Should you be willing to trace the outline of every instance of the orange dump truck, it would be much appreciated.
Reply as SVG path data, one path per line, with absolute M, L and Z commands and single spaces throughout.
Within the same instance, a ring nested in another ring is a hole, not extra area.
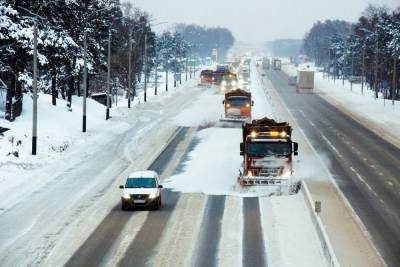
M 224 121 L 241 122 L 251 121 L 251 115 L 252 107 L 254 103 L 251 98 L 251 93 L 247 91 L 241 89 L 237 89 L 227 92 L 225 95 L 225 100 L 223 101 L 224 109 L 224 118 L 220 120 Z

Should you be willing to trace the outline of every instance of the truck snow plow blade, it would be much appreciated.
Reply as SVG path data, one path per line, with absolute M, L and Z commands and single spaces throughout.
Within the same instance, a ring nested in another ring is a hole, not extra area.
M 252 119 L 246 117 L 230 118 L 225 117 L 220 119 L 221 122 L 230 122 L 243 123 L 248 122 Z
M 274 185 L 284 186 L 289 185 L 289 180 L 285 179 L 274 178 L 264 177 L 260 177 L 262 176 L 258 177 L 239 177 L 238 180 L 239 182 L 242 186 L 263 185 L 267 186 Z

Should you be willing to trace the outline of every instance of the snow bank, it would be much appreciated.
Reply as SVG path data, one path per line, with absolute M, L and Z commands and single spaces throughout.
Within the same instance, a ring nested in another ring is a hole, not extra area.
M 237 183 L 238 170 L 241 163 L 241 158 L 239 154 L 239 144 L 241 140 L 241 129 L 217 128 L 210 128 L 201 131 L 197 134 L 196 138 L 199 143 L 192 152 L 189 153 L 187 161 L 183 163 L 183 172 L 166 179 L 165 186 L 174 190 L 190 193 L 201 192 L 199 193 L 229 195 L 235 193 L 234 187 Z
M 194 102 L 188 103 L 190 105 L 184 109 L 181 113 L 174 118 L 174 122 L 176 125 L 183 126 L 191 127 L 202 126 L 212 124 L 218 122 L 222 115 L 224 111 L 222 102 L 224 98 L 224 95 L 217 93 L 216 87 L 206 88 L 205 90 Z
M 188 153 L 187 159 L 184 163 L 180 173 L 174 175 L 166 179 L 164 185 L 172 190 L 187 193 L 202 193 L 214 195 L 229 195 L 245 197 L 254 196 L 268 196 L 276 192 L 276 188 L 268 186 L 262 186 L 242 187 L 237 183 L 237 179 L 242 162 L 242 156 L 240 156 L 239 145 L 241 141 L 241 128 L 208 128 L 198 132 L 195 138 L 197 143 L 192 151 Z

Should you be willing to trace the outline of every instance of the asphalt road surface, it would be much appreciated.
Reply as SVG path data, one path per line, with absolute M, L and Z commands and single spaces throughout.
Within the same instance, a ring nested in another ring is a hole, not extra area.
M 146 210 L 122 211 L 117 199 L 115 207 L 74 254 L 64 266 L 83 266 L 87 267 L 108 265 L 110 252 L 125 226 L 134 216 L 138 216 Z M 156 255 L 159 242 L 180 197 L 181 193 L 163 190 L 163 206 L 159 211 L 149 212 L 145 222 L 127 248 L 123 256 L 118 262 L 118 266 L 146 266 L 151 265 L 151 260 Z M 226 195 L 215 196 L 211 195 L 206 197 L 206 203 L 204 209 L 204 214 L 199 232 L 195 233 L 197 237 L 194 255 L 191 264 L 195 266 L 218 266 L 218 247 L 221 235 L 221 225 L 224 212 Z M 244 225 L 243 238 L 243 266 L 267 266 L 262 230 L 258 198 L 244 198 L 242 208 Z M 174 138 L 149 168 L 158 172 L 163 177 L 177 171 L 181 168 L 180 164 L 197 140 L 193 139 L 193 135 L 188 133 L 190 128 L 181 128 Z M 183 142 L 190 143 L 184 150 L 177 152 L 177 148 Z
M 287 85 L 288 76 L 281 71 L 270 70 L 266 72 L 273 85 L 317 151 L 327 159 L 327 164 L 338 185 L 366 227 L 379 251 L 388 265 L 395 267 L 400 266 L 400 149 L 385 140 L 375 133 L 348 116 L 326 101 L 317 94 L 296 94 L 295 87 Z

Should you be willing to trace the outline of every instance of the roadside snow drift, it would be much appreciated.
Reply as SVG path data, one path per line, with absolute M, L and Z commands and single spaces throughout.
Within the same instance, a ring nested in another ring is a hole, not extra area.
M 174 122 L 176 125 L 189 127 L 202 126 L 217 122 L 221 117 L 223 113 L 223 106 L 222 102 L 224 98 L 223 94 L 218 94 L 215 87 L 205 89 L 207 90 L 202 94 L 178 115 L 174 118 Z

